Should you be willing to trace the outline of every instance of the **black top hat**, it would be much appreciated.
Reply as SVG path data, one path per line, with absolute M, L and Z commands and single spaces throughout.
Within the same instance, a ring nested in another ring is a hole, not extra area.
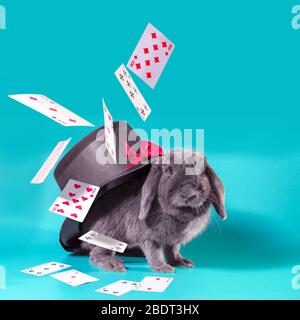
M 114 188 L 135 178 L 139 175 L 143 175 L 148 174 L 150 167 L 150 161 L 146 161 L 152 157 L 162 155 L 163 151 L 160 147 L 150 142 L 142 140 L 130 126 L 125 122 L 119 122 L 114 122 L 114 130 L 116 138 L 116 155 L 117 163 L 115 164 L 109 154 L 105 146 L 104 130 L 104 126 L 92 132 L 76 144 L 62 159 L 58 164 L 54 172 L 54 176 L 61 190 L 65 187 L 69 180 L 72 179 L 95 185 L 101 187 L 95 201 L 105 193 L 110 191 Z M 60 242 L 64 249 L 68 251 L 74 251 L 80 242 L 78 239 L 81 235 L 81 230 L 87 222 L 90 225 L 97 220 L 97 215 L 88 215 L 82 223 L 66 218 L 62 226 L 60 233 Z M 107 164 L 107 159 L 110 160 Z

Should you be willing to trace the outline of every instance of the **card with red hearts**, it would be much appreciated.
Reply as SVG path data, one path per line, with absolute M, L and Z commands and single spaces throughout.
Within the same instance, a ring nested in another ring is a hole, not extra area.
M 53 204 L 50 208 L 49 211 L 66 217 L 75 220 L 79 222 L 83 222 L 89 210 L 93 203 L 100 188 L 96 186 L 82 182 L 71 179 L 67 184 Z
M 95 126 L 79 116 L 68 109 L 62 106 L 43 95 L 37 94 L 16 94 L 14 95 L 9 95 L 9 97 L 46 116 L 52 120 L 64 126 Z
M 69 285 L 74 287 L 99 280 L 99 279 L 86 274 L 81 272 L 74 269 L 50 275 L 54 278 Z
M 149 23 L 146 28 L 144 32 L 127 65 L 130 70 L 132 71 L 144 81 L 153 89 L 160 77 L 170 57 L 174 50 L 175 46 L 172 42 L 168 39 L 158 30 L 151 24 Z

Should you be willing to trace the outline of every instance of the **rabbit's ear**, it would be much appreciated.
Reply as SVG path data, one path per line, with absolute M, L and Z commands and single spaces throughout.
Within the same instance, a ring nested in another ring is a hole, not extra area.
M 212 202 L 215 209 L 222 219 L 225 220 L 227 217 L 227 215 L 225 207 L 225 194 L 224 187 L 221 181 L 212 168 L 208 165 L 207 160 L 206 162 L 206 167 L 205 172 L 207 176 L 210 183 L 211 189 L 210 198 Z
M 148 175 L 142 188 L 142 195 L 141 199 L 139 215 L 139 220 L 146 219 L 146 218 L 151 208 L 152 204 L 153 201 L 157 193 L 159 182 L 161 178 L 162 172 L 160 165 L 152 165 L 151 169 Z

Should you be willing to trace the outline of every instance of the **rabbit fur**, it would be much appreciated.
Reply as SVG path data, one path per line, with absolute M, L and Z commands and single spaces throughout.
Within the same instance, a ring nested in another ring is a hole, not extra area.
M 99 219 L 92 225 L 86 225 L 84 232 L 91 230 L 95 231 L 128 244 L 128 248 L 141 248 L 152 270 L 159 272 L 175 272 L 174 266 L 190 267 L 194 265 L 192 261 L 180 256 L 180 245 L 188 242 L 205 230 L 210 220 L 210 205 L 213 204 L 218 214 L 225 220 L 226 214 L 224 203 L 224 186 L 201 153 L 194 153 L 185 157 L 181 164 L 177 164 L 178 151 L 171 151 L 168 155 L 171 164 L 164 164 L 160 156 L 155 163 L 152 163 L 149 173 L 145 176 L 133 180 L 112 190 L 95 202 L 91 210 L 99 215 Z M 121 259 L 115 256 L 115 252 L 83 242 L 81 242 L 81 250 L 89 253 L 91 262 L 105 269 L 122 272 L 127 270 Z M 199 175 L 186 175 L 186 168 L 195 166 L 196 157 L 203 159 Z

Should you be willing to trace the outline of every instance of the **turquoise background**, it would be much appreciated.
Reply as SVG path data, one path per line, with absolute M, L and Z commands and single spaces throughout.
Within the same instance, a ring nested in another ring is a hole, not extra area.
M 58 244 L 58 232 L 63 219 L 47 211 L 59 190 L 51 174 L 43 185 L 31 185 L 29 182 L 58 141 L 72 137 L 72 145 L 92 130 L 88 127 L 66 128 L 8 98 L 8 94 L 25 93 L 43 93 L 100 127 L 103 122 L 101 99 L 103 96 L 115 120 L 127 120 L 132 127 L 148 129 L 154 128 L 205 128 L 205 153 L 226 186 L 228 219 L 223 223 L 215 213 L 211 225 L 204 234 L 183 248 L 183 254 L 196 262 L 196 269 L 177 268 L 173 282 L 164 293 L 147 293 L 131 292 L 117 299 L 300 299 L 300 291 L 292 288 L 292 266 L 300 263 L 299 205 L 300 193 L 299 73 L 300 32 L 291 28 L 291 10 L 296 1 L 163 1 L 159 0 L 131 2 L 119 1 L 1 0 L 7 11 L 7 30 L 0 30 L 0 151 L 0 264 L 5 267 L 7 275 L 6 290 L 0 290 L 0 299 L 113 299 L 94 290 L 119 279 L 141 280 L 145 275 L 154 275 L 143 258 L 126 258 L 126 265 L 130 270 L 125 274 L 109 273 L 89 264 L 88 258 L 70 256 Z M 148 21 L 153 24 L 175 43 L 176 48 L 154 91 L 136 76 L 133 77 L 153 111 L 146 123 L 141 120 L 113 74 L 122 62 L 126 64 Z M 49 261 L 58 261 L 71 264 L 74 268 L 100 278 L 100 281 L 75 288 L 70 287 L 48 276 L 38 278 L 23 274 L 19 270 Z

